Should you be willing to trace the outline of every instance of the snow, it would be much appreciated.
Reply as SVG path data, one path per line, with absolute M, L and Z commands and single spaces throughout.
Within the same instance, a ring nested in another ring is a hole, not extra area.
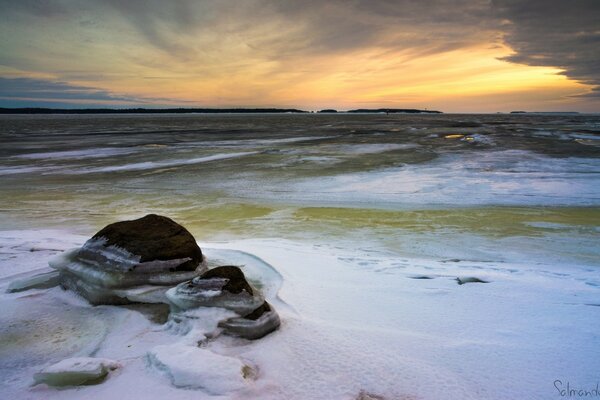
M 157 324 L 144 316 L 149 310 L 111 306 L 92 307 L 70 292 L 55 288 L 4 293 L 12 278 L 37 273 L 52 255 L 49 251 L 30 252 L 29 247 L 63 249 L 82 244 L 86 238 L 49 231 L 0 231 L 0 244 L 14 253 L 0 255 L 0 376 L 0 392 L 8 398 L 45 399 L 116 398 L 223 399 L 338 399 L 375 398 L 464 399 L 551 398 L 559 395 L 552 383 L 558 379 L 582 386 L 595 384 L 600 366 L 600 327 L 597 270 L 589 265 L 567 262 L 533 262 L 525 257 L 449 260 L 445 258 L 410 256 L 362 246 L 351 247 L 338 243 L 309 244 L 279 239 L 260 239 L 199 243 L 208 259 L 240 264 L 251 282 L 261 282 L 265 297 L 281 315 L 281 329 L 255 341 L 220 335 L 219 322 L 237 315 L 221 308 L 200 308 L 174 313 L 166 324 Z M 123 366 L 102 384 L 58 390 L 42 385 L 30 386 L 35 373 L 60 361 L 75 357 L 109 358 Z M 482 280 L 489 283 L 458 284 L 457 278 Z M 20 251 L 12 244 L 29 241 Z

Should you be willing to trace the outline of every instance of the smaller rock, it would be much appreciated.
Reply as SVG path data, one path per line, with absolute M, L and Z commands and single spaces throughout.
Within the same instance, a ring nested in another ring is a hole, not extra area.
M 261 338 L 274 331 L 280 326 L 280 319 L 277 313 L 271 308 L 269 304 L 265 301 L 262 305 L 243 317 L 237 317 L 228 319 L 219 323 L 219 327 L 223 329 L 225 333 L 231 335 L 253 340 Z
M 263 304 L 252 312 L 244 316 L 243 318 L 250 320 L 256 320 L 260 317 L 265 313 L 272 311 L 272 310 L 268 302 L 264 301 Z
M 227 282 L 221 288 L 221 290 L 225 290 L 231 293 L 237 294 L 244 290 L 251 295 L 253 294 L 253 289 L 246 280 L 244 275 L 240 268 L 236 266 L 220 266 L 207 271 L 198 278 L 204 280 L 209 280 L 213 278 L 218 278 L 227 279 Z
M 487 281 L 483 280 L 476 277 L 457 277 L 456 279 L 459 285 L 462 285 L 468 283 L 490 283 Z
M 109 373 L 109 372 L 120 367 L 120 364 L 112 360 L 100 358 L 79 357 L 77 358 L 71 358 L 63 360 L 42 370 L 34 375 L 35 384 L 39 384 L 43 383 L 48 385 L 57 387 L 87 385 L 102 383 Z
M 262 305 L 264 300 L 261 294 L 250 286 L 240 268 L 235 266 L 221 266 L 210 270 L 198 277 L 180 284 L 166 292 L 166 297 L 178 310 L 185 310 L 200 307 L 221 307 L 233 311 L 242 316 L 249 314 Z

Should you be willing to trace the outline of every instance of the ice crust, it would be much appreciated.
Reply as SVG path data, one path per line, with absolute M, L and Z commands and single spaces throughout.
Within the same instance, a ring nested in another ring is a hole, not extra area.
M 531 151 L 513 149 L 443 154 L 426 164 L 412 164 L 369 171 L 305 178 L 276 183 L 269 187 L 269 182 L 263 183 L 262 190 L 252 194 L 257 196 L 323 204 L 339 204 L 416 205 L 420 207 L 447 205 L 497 205 L 590 206 L 595 205 L 600 197 L 600 190 L 594 179 L 599 173 L 598 159 L 581 157 L 554 158 Z M 470 135 L 471 140 L 464 139 L 470 145 L 488 145 L 490 140 L 485 136 Z M 246 186 L 238 185 L 230 189 L 236 193 L 245 194 Z
M 120 368 L 120 364 L 113 360 L 87 357 L 78 357 L 63 360 L 44 369 L 34 375 L 35 384 L 39 384 L 44 383 L 50 386 L 55 386 L 59 387 L 66 386 L 75 386 L 99 383 L 106 378 L 110 371 Z
M 157 346 L 148 353 L 149 364 L 161 372 L 165 373 L 176 387 L 196 389 L 201 389 L 210 394 L 221 395 L 244 388 L 248 384 L 248 380 L 244 378 L 245 370 L 252 368 L 243 363 L 237 358 L 220 355 L 201 348 L 179 344 Z
M 139 285 L 149 284 L 158 285 L 173 285 L 192 278 L 206 270 L 205 264 L 200 264 L 195 271 L 183 271 L 146 273 L 115 271 L 111 270 L 100 269 L 79 259 L 79 249 L 73 249 L 51 259 L 49 264 L 52 268 L 69 273 L 94 285 L 106 288 L 124 288 Z

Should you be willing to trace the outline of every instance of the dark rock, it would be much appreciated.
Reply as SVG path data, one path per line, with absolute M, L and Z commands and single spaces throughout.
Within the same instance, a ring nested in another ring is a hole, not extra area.
M 253 289 L 246 280 L 244 275 L 240 268 L 236 266 L 221 266 L 210 270 L 201 275 L 200 279 L 222 278 L 229 280 L 221 288 L 221 290 L 225 290 L 234 294 L 240 293 L 244 289 L 248 294 L 253 295 Z
M 457 277 L 456 280 L 459 285 L 462 285 L 468 283 L 489 283 L 489 281 L 487 281 L 480 279 L 476 277 Z
M 243 317 L 236 317 L 228 319 L 219 323 L 219 327 L 222 327 L 224 333 L 228 335 L 240 337 L 251 340 L 255 340 L 261 338 L 278 329 L 280 325 L 280 319 L 276 311 L 275 312 L 265 300 L 261 305 L 251 312 Z
M 125 250 L 132 254 L 140 257 L 140 263 L 158 260 L 162 261 L 184 259 L 188 259 L 178 265 L 170 266 L 169 271 L 193 271 L 203 260 L 203 255 L 193 236 L 186 229 L 169 218 L 153 214 L 149 214 L 139 219 L 114 223 L 107 226 L 93 236 L 91 241 L 105 240 L 102 247 L 114 246 Z
M 170 287 L 194 278 L 207 270 L 202 253 L 191 234 L 185 228 L 168 218 L 152 214 L 136 220 L 119 222 L 108 225 L 91 238 L 79 249 L 71 250 L 58 255 L 48 262 L 50 266 L 60 272 L 58 278 L 61 287 L 74 291 L 94 305 L 107 304 L 121 305 L 138 302 L 145 303 L 167 303 L 166 292 Z
M 256 320 L 260 317 L 265 313 L 271 311 L 271 308 L 269 304 L 265 301 L 262 305 L 249 314 L 245 315 L 243 318 L 251 320 Z

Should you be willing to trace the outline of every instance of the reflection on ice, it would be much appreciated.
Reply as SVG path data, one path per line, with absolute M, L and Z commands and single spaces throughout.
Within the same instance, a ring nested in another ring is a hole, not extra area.
M 77 305 L 76 301 L 65 302 L 56 297 L 50 291 L 3 300 L 0 316 L 0 373 L 4 379 L 27 384 L 36 366 L 59 361 L 65 357 L 86 356 L 98 350 L 108 331 L 110 323 L 114 324 L 119 311 L 106 308 L 93 308 L 83 305 Z

